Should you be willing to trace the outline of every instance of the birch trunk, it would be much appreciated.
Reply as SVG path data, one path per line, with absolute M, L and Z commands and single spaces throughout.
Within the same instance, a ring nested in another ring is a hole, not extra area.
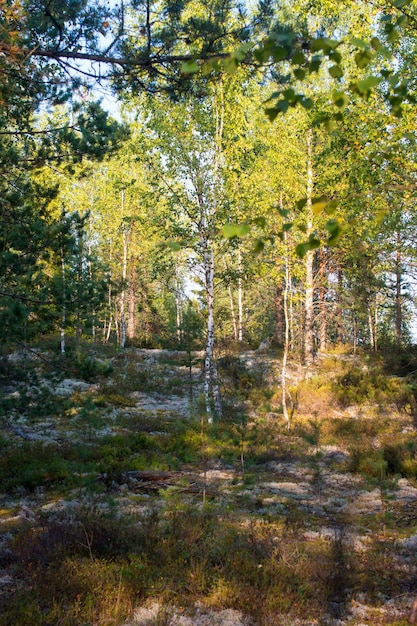
M 93 285 L 93 273 L 92 264 L 91 257 L 92 259 L 91 250 L 91 243 L 92 221 L 90 214 L 89 227 L 90 233 L 89 235 L 87 252 L 88 250 L 88 258 L 89 276 L 90 284 Z M 91 324 L 91 328 L 93 341 L 95 341 L 96 335 L 96 313 L 94 303 L 94 297 L 93 299 L 91 311 L 92 319 Z
M 368 307 L 368 319 L 369 335 L 371 348 L 374 352 L 375 350 L 375 341 L 374 326 L 374 322 L 372 312 L 370 304 Z
M 129 340 L 132 341 L 135 336 L 135 321 L 136 299 L 135 295 L 136 281 L 136 265 L 134 261 L 132 264 L 130 284 L 129 285 L 129 295 L 128 318 L 128 325 L 127 332 Z
M 289 258 L 286 233 L 284 231 L 285 255 L 285 280 L 283 294 L 284 331 L 284 348 L 281 375 L 282 397 L 282 405 L 284 418 L 289 429 L 290 424 L 290 420 L 287 405 L 287 383 L 286 379 L 287 363 L 289 348 L 289 320 L 288 299 L 290 284 Z
M 314 290 L 313 275 L 313 267 L 314 253 L 310 249 L 305 256 L 305 271 L 306 275 L 304 309 L 304 361 L 307 366 L 312 364 L 313 360 L 313 294 Z M 306 233 L 308 238 L 312 232 L 313 228 L 312 198 L 313 196 L 313 132 L 311 127 L 307 133 L 307 192 L 306 215 Z
M 108 327 L 107 324 L 107 316 L 105 322 L 103 326 L 103 343 L 108 343 L 111 331 L 112 321 L 112 272 L 111 268 L 112 256 L 112 246 L 110 242 L 109 251 L 109 261 L 110 263 L 108 277 Z
M 242 270 L 242 258 L 240 249 L 238 249 L 238 341 L 241 343 L 243 340 L 243 293 Z
M 177 341 L 181 343 L 182 335 L 182 322 L 181 289 L 181 285 L 179 277 L 179 273 L 177 265 L 175 267 L 175 297 L 176 319 L 176 331 Z
M 61 322 L 60 345 L 60 351 L 62 356 L 66 355 L 65 354 L 65 345 L 66 323 L 66 281 L 65 262 L 65 258 L 64 251 L 62 248 L 61 253 L 61 260 L 62 282 L 62 309 Z
M 319 273 L 320 277 L 319 296 L 320 317 L 319 336 L 319 346 L 320 352 L 325 352 L 327 345 L 327 314 L 326 299 L 325 276 L 325 267 L 326 263 L 324 250 L 321 248 L 319 252 Z
M 276 320 L 275 331 L 275 335 L 278 345 L 282 345 L 285 341 L 285 316 L 283 298 L 284 290 L 282 284 L 278 284 L 276 288 L 275 299 Z
M 123 228 L 123 259 L 122 282 L 123 287 L 122 288 L 120 299 L 120 347 L 123 348 L 125 347 L 126 339 L 126 329 L 125 306 L 126 281 L 127 277 L 127 239 L 128 235 L 126 225 Z M 121 190 L 121 207 L 122 217 L 124 214 L 124 190 Z
M 233 335 L 236 342 L 238 339 L 238 328 L 234 307 L 232 288 L 229 282 L 228 288 L 229 300 L 230 304 L 231 314 L 233 329 Z
M 402 277 L 402 268 L 401 245 L 401 235 L 399 231 L 397 231 L 397 240 L 395 270 L 396 284 L 395 307 L 395 342 L 398 348 L 402 343 L 402 330 L 403 322 L 402 299 L 401 291 Z
M 343 274 L 340 265 L 338 265 L 337 272 L 337 309 L 336 313 L 337 335 L 337 342 L 340 346 L 343 342 L 343 317 L 342 298 L 343 278 Z
M 208 422 L 212 423 L 213 419 L 212 415 L 211 396 L 210 392 L 212 386 L 213 356 L 215 332 L 214 311 L 214 256 L 212 247 L 206 239 L 203 243 L 203 248 L 204 252 L 203 257 L 205 277 L 205 284 L 207 303 L 207 332 L 205 356 L 204 369 L 205 376 L 204 381 L 204 391 L 206 412 L 208 417 Z
M 218 97 L 215 101 L 215 150 L 213 166 L 213 176 L 214 184 L 211 210 L 207 204 L 201 191 L 198 194 L 198 201 L 200 209 L 200 238 L 203 250 L 203 258 L 205 278 L 205 285 L 208 311 L 207 316 L 207 335 L 205 359 L 205 376 L 204 389 L 205 401 L 208 423 L 212 422 L 213 418 L 210 395 L 210 389 L 214 400 L 214 410 L 219 419 L 222 415 L 222 407 L 217 368 L 214 358 L 215 325 L 214 312 L 214 283 L 215 267 L 213 242 L 209 234 L 208 215 L 211 222 L 210 229 L 215 224 L 219 186 L 219 170 L 222 151 L 222 143 L 224 123 L 224 101 L 223 86 L 220 81 L 218 88 Z
M 78 349 L 82 333 L 81 308 L 83 281 L 83 230 L 81 225 L 79 225 L 77 235 L 78 239 L 77 246 L 78 250 L 77 269 L 77 301 L 76 324 L 76 345 L 77 349 Z
M 233 331 L 233 336 L 235 341 L 239 340 L 238 339 L 238 325 L 235 312 L 235 308 L 232 288 L 230 282 L 228 282 L 227 290 L 228 288 L 229 301 L 231 316 Z M 227 274 L 228 270 L 227 262 L 224 257 L 224 266 Z M 226 279 L 229 281 L 229 278 Z

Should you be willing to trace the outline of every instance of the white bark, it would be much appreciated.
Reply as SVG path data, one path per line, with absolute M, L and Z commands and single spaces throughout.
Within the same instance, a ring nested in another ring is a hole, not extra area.
M 285 281 L 283 295 L 284 328 L 284 348 L 281 375 L 282 398 L 283 415 L 289 429 L 290 424 L 290 420 L 287 405 L 287 390 L 286 379 L 287 363 L 289 348 L 289 320 L 288 297 L 290 286 L 289 255 L 288 250 L 286 233 L 284 231 L 284 238 L 286 254 L 285 255 Z
M 243 341 L 243 292 L 242 269 L 242 258 L 240 249 L 238 247 L 238 341 L 241 342 Z
M 176 329 L 177 341 L 180 342 L 182 338 L 182 332 L 181 328 L 182 324 L 181 288 L 181 284 L 179 278 L 179 271 L 177 265 L 175 267 L 175 296 L 176 318 Z
M 238 339 L 238 327 L 235 313 L 234 309 L 234 305 L 232 289 L 230 284 L 229 282 L 228 289 L 229 299 L 230 305 L 232 322 L 233 330 L 233 335 L 236 342 Z
M 103 329 L 103 343 L 108 343 L 110 337 L 112 324 L 112 287 L 111 283 L 112 275 L 111 267 L 112 257 L 112 246 L 110 242 L 109 257 L 110 267 L 109 271 L 108 280 L 108 313 L 109 317 L 108 328 L 106 322 L 105 323 Z
M 309 250 L 305 256 L 305 269 L 306 273 L 305 282 L 305 292 L 304 311 L 305 315 L 304 326 L 304 358 L 306 365 L 310 365 L 313 361 L 313 294 L 314 290 L 313 277 L 313 251 Z M 306 233 L 309 238 L 313 228 L 312 200 L 313 194 L 313 132 L 311 127 L 307 133 L 307 193 L 306 216 Z
M 66 281 L 65 262 L 65 258 L 63 248 L 61 254 L 61 259 L 62 281 L 62 311 L 61 324 L 60 347 L 61 356 L 65 356 L 65 343 L 66 321 Z
M 214 401 L 214 410 L 219 419 L 222 415 L 222 405 L 216 364 L 214 358 L 215 325 L 214 312 L 214 284 L 215 266 L 213 242 L 209 233 L 208 215 L 213 225 L 216 217 L 217 207 L 217 196 L 219 189 L 219 169 L 222 150 L 222 142 L 224 123 L 224 106 L 223 85 L 219 82 L 219 100 L 215 102 L 215 120 L 216 124 L 215 137 L 215 152 L 213 166 L 213 175 L 214 185 L 211 209 L 200 189 L 197 194 L 200 211 L 200 222 L 199 226 L 200 238 L 203 251 L 203 259 L 207 305 L 207 333 L 204 369 L 205 369 L 204 391 L 207 420 L 210 424 L 213 420 L 213 415 L 210 394 L 211 390 Z
M 93 276 L 91 256 L 91 242 L 90 238 L 92 230 L 92 220 L 90 215 L 89 225 L 90 223 L 90 235 L 88 241 L 88 255 L 89 277 L 91 285 L 93 284 Z M 91 311 L 92 317 L 92 337 L 94 342 L 96 336 L 96 314 L 94 304 L 94 300 Z
M 125 301 L 126 288 L 127 270 L 127 259 L 128 237 L 128 231 L 126 226 L 123 226 L 123 258 L 122 281 L 123 286 L 122 289 L 120 299 L 120 347 L 123 348 L 125 347 L 126 339 L 126 324 Z M 121 192 L 121 207 L 122 217 L 124 214 L 124 189 Z
M 129 293 L 128 316 L 128 323 L 127 334 L 129 339 L 133 340 L 135 336 L 135 309 L 136 301 L 135 297 L 136 279 L 136 268 L 134 262 L 131 269 L 130 283 L 129 286 Z
M 232 287 L 229 281 L 227 287 L 228 291 L 230 308 L 234 340 L 237 341 L 238 339 L 238 326 L 235 311 L 234 301 Z M 224 264 L 226 272 L 228 271 L 227 261 L 224 259 Z
M 375 340 L 373 322 L 373 317 L 372 313 L 371 308 L 372 307 L 368 306 L 368 323 L 369 329 L 370 343 L 372 350 L 375 350 Z
M 221 415 L 221 409 L 220 396 L 217 378 L 217 370 L 214 364 L 213 359 L 215 332 L 214 307 L 214 251 L 211 243 L 206 238 L 202 240 L 203 246 L 203 257 L 205 277 L 205 284 L 207 303 L 207 332 L 204 371 L 205 375 L 204 384 L 205 405 L 209 423 L 212 423 L 211 389 L 213 391 L 213 395 L 215 402 L 215 409 L 219 418 Z

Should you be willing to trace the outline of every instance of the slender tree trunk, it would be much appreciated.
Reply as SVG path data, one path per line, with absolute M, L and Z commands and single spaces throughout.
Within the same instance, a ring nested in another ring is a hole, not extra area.
M 233 330 L 233 335 L 236 342 L 238 339 L 238 326 L 235 313 L 232 289 L 230 284 L 229 282 L 228 287 L 229 300 L 230 304 L 231 314 Z
M 369 336 L 371 348 L 374 352 L 376 348 L 375 340 L 374 327 L 374 319 L 373 317 L 371 305 L 369 303 L 368 308 L 368 318 Z
M 77 302 L 76 325 L 76 348 L 78 349 L 82 333 L 81 308 L 82 301 L 83 273 L 83 229 L 80 223 L 78 230 L 78 256 L 77 279 Z
M 182 309 L 181 288 L 181 284 L 179 276 L 179 272 L 177 264 L 175 264 L 175 291 L 174 298 L 175 296 L 176 319 L 176 331 L 177 341 L 180 342 L 182 338 Z
M 215 412 L 220 419 L 222 415 L 222 408 L 220 390 L 218 381 L 217 368 L 214 358 L 215 325 L 214 312 L 214 283 L 215 267 L 213 243 L 209 235 L 208 210 L 203 192 L 199 189 L 197 196 L 200 212 L 200 240 L 202 245 L 207 305 L 207 333 L 205 359 L 205 375 L 204 390 L 207 419 L 209 423 L 213 420 L 210 396 L 210 389 L 214 400 Z M 217 209 L 217 197 L 219 185 L 219 170 L 222 151 L 222 142 L 224 122 L 224 102 L 223 85 L 219 81 L 218 88 L 218 97 L 215 101 L 215 152 L 213 166 L 214 194 L 212 198 L 213 204 L 209 212 L 211 219 L 215 220 Z
M 289 327 L 289 350 L 290 352 L 294 350 L 294 294 L 292 276 L 292 268 L 291 257 L 288 255 L 287 259 L 289 276 L 288 294 L 288 298 L 289 302 L 288 305 Z M 286 232 L 286 236 L 287 242 L 289 247 L 291 247 L 291 235 Z
M 112 272 L 111 268 L 112 256 L 112 246 L 110 242 L 109 251 L 109 261 L 108 286 L 108 327 L 107 324 L 107 315 L 103 327 L 103 343 L 108 343 L 111 331 L 112 321 Z
M 89 277 L 91 287 L 94 294 L 93 277 L 93 273 L 91 257 L 91 243 L 92 221 L 90 215 L 89 226 L 88 249 L 87 248 L 88 253 L 88 257 Z M 94 302 L 94 296 L 93 294 L 91 309 L 91 317 L 92 315 L 91 326 L 92 338 L 95 342 L 96 334 L 96 314 Z
M 215 410 L 218 416 L 221 417 L 221 410 L 220 393 L 217 380 L 217 370 L 214 364 L 213 352 L 214 350 L 214 271 L 214 257 L 213 246 L 207 239 L 203 239 L 203 252 L 206 294 L 207 302 L 207 328 L 206 351 L 204 362 L 204 395 L 209 424 L 213 421 L 211 402 L 211 395 L 210 391 L 212 391 L 215 402 Z
M 131 270 L 131 275 L 129 283 L 129 293 L 128 316 L 128 323 L 127 334 L 130 341 L 134 340 L 135 334 L 135 324 L 136 298 L 135 294 L 136 284 L 136 266 L 135 259 L 133 259 Z
M 312 364 L 313 360 L 313 352 L 314 348 L 313 343 L 313 297 L 314 293 L 313 266 L 314 256 L 313 251 L 309 250 L 305 256 L 305 270 L 306 276 L 305 281 L 304 319 L 304 361 L 307 366 Z M 312 233 L 313 227 L 312 199 L 313 195 L 313 131 L 310 127 L 307 132 L 307 192 L 306 215 L 306 233 L 308 237 Z
M 285 314 L 284 307 L 283 296 L 285 289 L 280 282 L 276 285 L 275 305 L 276 315 L 275 334 L 276 340 L 279 345 L 283 344 L 285 332 Z M 287 293 L 287 300 L 288 298 L 288 291 Z M 287 309 L 287 314 L 289 313 Z M 288 302 L 287 307 L 288 309 Z
M 357 324 L 356 315 L 354 311 L 353 313 L 353 317 L 352 321 L 353 329 L 353 353 L 356 354 L 357 346 Z
M 395 306 L 395 342 L 398 348 L 402 343 L 402 336 L 403 318 L 401 289 L 402 281 L 402 266 L 401 243 L 401 234 L 398 230 L 397 233 L 395 271 L 396 283 Z
M 289 348 L 289 329 L 288 294 L 290 286 L 289 258 L 286 234 L 284 232 L 285 254 L 285 280 L 283 294 L 284 329 L 284 348 L 281 373 L 282 399 L 283 415 L 289 429 L 290 424 L 290 420 L 287 405 L 287 383 L 286 379 L 287 363 Z
M 62 356 L 66 355 L 65 354 L 65 344 L 66 322 L 66 280 L 65 261 L 65 257 L 63 247 L 61 250 L 61 261 L 62 283 L 62 308 L 61 323 L 60 346 L 60 351 Z
M 343 342 L 344 337 L 343 330 L 343 315 L 342 300 L 343 278 L 343 273 L 339 263 L 337 269 L 337 293 L 336 316 L 337 338 L 337 342 L 340 346 Z
M 322 247 L 319 251 L 319 274 L 320 278 L 319 295 L 320 322 L 319 329 L 319 346 L 320 352 L 325 352 L 327 345 L 327 314 L 326 299 L 325 276 L 326 259 L 324 251 Z
M 126 290 L 127 272 L 127 261 L 128 239 L 128 230 L 125 224 L 123 230 L 123 258 L 122 281 L 122 289 L 120 299 L 120 347 L 124 349 L 126 342 L 126 328 L 125 305 Z M 122 217 L 124 214 L 124 189 L 121 192 L 121 209 Z
M 232 287 L 229 281 L 226 289 L 228 289 L 229 301 L 231 316 L 233 331 L 233 336 L 235 341 L 239 340 L 238 339 L 238 325 L 236 317 L 235 310 Z M 227 263 L 224 257 L 224 265 L 226 273 L 228 272 L 228 268 Z M 229 280 L 228 276 L 226 280 Z
M 242 267 L 242 257 L 241 252 L 239 247 L 238 250 L 238 341 L 241 343 L 243 340 L 243 285 L 242 276 L 243 272 Z

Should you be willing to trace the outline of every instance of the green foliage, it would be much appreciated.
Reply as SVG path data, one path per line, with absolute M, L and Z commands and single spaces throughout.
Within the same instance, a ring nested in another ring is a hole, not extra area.
M 76 375 L 77 375 L 84 380 L 89 381 L 95 380 L 99 377 L 107 377 L 113 372 L 113 365 L 108 361 L 95 358 L 79 350 L 76 352 L 74 360 L 70 362 L 75 371 Z
M 383 375 L 379 370 L 373 369 L 353 367 L 346 373 L 336 379 L 332 385 L 332 390 L 339 403 L 343 406 L 349 406 L 353 404 L 362 404 L 368 402 L 380 404 L 393 404 L 399 407 L 403 407 L 410 402 L 411 396 L 408 388 L 404 381 L 396 377 Z

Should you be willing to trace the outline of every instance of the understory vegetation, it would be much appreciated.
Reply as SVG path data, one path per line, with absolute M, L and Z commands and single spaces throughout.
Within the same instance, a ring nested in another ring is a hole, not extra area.
M 416 536 L 417 446 L 415 435 L 415 373 L 389 374 L 389 357 L 348 352 L 321 355 L 308 377 L 294 366 L 289 392 L 293 403 L 292 421 L 288 429 L 279 400 L 279 352 L 229 354 L 218 362 L 226 409 L 222 420 L 207 425 L 203 412 L 201 366 L 196 358 L 191 381 L 182 353 L 128 349 L 122 353 L 93 345 L 83 347 L 88 369 L 80 370 L 80 356 L 65 360 L 66 372 L 51 368 L 52 353 L 42 359 L 16 352 L 1 361 L 2 423 L 0 446 L 1 535 L 0 544 L 0 626 L 64 626 L 126 624 L 169 625 L 198 611 L 239 610 L 248 624 L 364 624 L 405 625 L 417 581 L 412 540 Z M 140 621 L 136 610 L 157 601 L 159 608 L 155 617 Z

